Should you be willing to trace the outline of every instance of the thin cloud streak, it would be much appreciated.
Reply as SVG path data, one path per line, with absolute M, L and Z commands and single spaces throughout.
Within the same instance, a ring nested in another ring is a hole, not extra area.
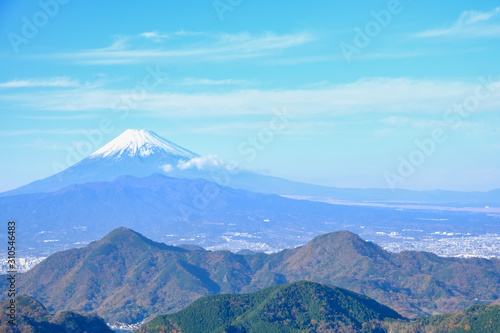
M 405 78 L 373 78 L 360 80 L 353 83 L 319 87 L 315 89 L 271 90 L 246 89 L 237 91 L 218 93 L 181 93 L 159 92 L 150 93 L 134 108 L 135 112 L 157 117 L 170 117 L 179 118 L 266 114 L 275 107 L 288 106 L 300 114 L 311 115 L 342 116 L 352 114 L 361 114 L 384 113 L 405 114 L 414 112 L 432 114 L 442 114 L 454 104 L 459 103 L 475 92 L 478 84 L 455 81 L 414 80 Z M 119 110 L 124 107 L 117 102 L 130 92 L 125 90 L 91 89 L 77 88 L 77 89 L 0 95 L 0 101 L 9 102 L 9 107 L 20 107 L 28 110 L 71 111 L 106 111 Z M 483 102 L 478 110 L 490 110 L 500 105 L 500 81 L 492 84 L 494 91 L 491 97 Z
M 440 37 L 445 37 L 449 36 L 466 38 L 479 37 L 500 37 L 500 22 L 491 22 L 500 15 L 500 6 L 488 12 L 470 11 L 464 11 L 459 18 L 451 27 L 445 28 L 427 30 L 413 35 L 415 37 L 421 38 Z
M 157 31 L 149 31 L 139 34 L 140 37 L 153 40 L 154 42 L 159 43 L 163 42 L 166 40 L 178 37 L 195 36 L 199 36 L 206 35 L 206 33 L 202 32 L 187 31 L 182 30 L 172 33 L 164 33 Z
M 53 77 L 51 78 L 42 79 L 38 78 L 22 79 L 18 79 L 6 82 L 0 83 L 0 88 L 23 88 L 46 87 L 76 87 L 80 86 L 79 80 L 74 80 L 68 77 Z
M 171 37 L 171 36 L 167 34 L 163 34 L 156 31 L 151 31 L 153 32 L 144 32 L 139 35 L 147 39 L 150 39 L 156 42 L 161 42 L 165 39 L 170 39 Z
M 261 57 L 271 55 L 278 51 L 307 44 L 314 40 L 313 36 L 308 33 L 300 33 L 284 35 L 279 35 L 272 33 L 268 33 L 258 36 L 251 35 L 246 33 L 238 34 L 224 34 L 210 37 L 205 42 L 189 43 L 176 48 L 134 49 L 131 45 L 131 38 L 126 36 L 120 36 L 109 46 L 104 48 L 87 50 L 77 52 L 54 54 L 49 57 L 61 59 L 69 59 L 79 63 L 97 65 L 125 64 L 152 61 L 150 59 L 166 59 L 166 58 L 183 60 L 187 58 L 193 58 L 197 61 L 217 61 Z M 155 33 L 151 32 L 146 35 L 154 39 Z
M 245 80 L 239 79 L 228 79 L 216 80 L 200 78 L 187 78 L 182 81 L 182 85 L 188 85 L 186 86 L 197 85 L 206 85 L 210 86 L 229 85 L 246 85 L 252 83 L 252 81 Z
M 0 136 L 20 136 L 43 135 L 69 135 L 80 134 L 85 130 L 83 129 L 80 130 L 76 129 L 72 130 L 64 129 L 49 129 L 45 130 L 37 129 L 31 129 L 29 130 L 12 130 L 0 131 Z

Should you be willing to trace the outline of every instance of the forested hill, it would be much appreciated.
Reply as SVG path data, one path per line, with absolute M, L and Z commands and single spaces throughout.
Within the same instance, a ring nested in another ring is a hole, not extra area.
M 205 333 L 218 332 L 236 332 L 297 333 L 306 331 L 311 332 L 346 332 L 361 331 L 371 320 L 402 319 L 400 315 L 391 309 L 382 305 L 371 299 L 350 291 L 313 282 L 300 281 L 288 284 L 266 288 L 257 292 L 249 294 L 233 294 L 210 296 L 199 299 L 183 310 L 177 313 L 158 317 L 141 328 L 138 332 L 143 333 L 162 332 Z

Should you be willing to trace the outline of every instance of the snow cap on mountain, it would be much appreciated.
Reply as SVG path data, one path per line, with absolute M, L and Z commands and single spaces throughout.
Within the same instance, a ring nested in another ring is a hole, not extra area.
M 127 156 L 134 157 L 132 156 L 146 157 L 158 153 L 166 153 L 175 157 L 191 159 L 200 156 L 175 144 L 161 137 L 152 131 L 143 129 L 139 130 L 133 129 L 127 129 L 126 131 L 110 142 L 89 156 L 92 158 L 114 158 L 116 159 Z

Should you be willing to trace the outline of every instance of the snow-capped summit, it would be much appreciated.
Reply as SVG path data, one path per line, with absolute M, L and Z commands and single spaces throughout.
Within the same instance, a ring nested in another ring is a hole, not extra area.
M 79 162 L 48 177 L 7 192 L 1 193 L 0 196 L 26 193 L 49 192 L 63 188 L 69 185 L 100 181 L 110 181 L 122 176 L 146 177 L 155 173 L 167 173 L 170 177 L 191 178 L 198 178 L 203 177 L 196 168 L 178 168 L 177 165 L 191 165 L 189 161 L 199 159 L 199 155 L 181 147 L 163 138 L 152 131 L 143 129 L 142 130 L 128 129 L 110 142 Z
M 132 129 L 128 129 L 120 135 L 110 142 L 92 154 L 89 158 L 109 158 L 118 159 L 127 156 L 131 157 L 136 156 L 145 157 L 159 153 L 163 154 L 165 153 L 180 158 L 191 159 L 200 156 L 175 144 L 161 137 L 152 131 L 143 129 L 139 130 Z

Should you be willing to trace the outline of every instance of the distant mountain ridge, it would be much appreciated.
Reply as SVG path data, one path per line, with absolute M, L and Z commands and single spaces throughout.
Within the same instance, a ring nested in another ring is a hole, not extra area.
M 11 220 L 18 220 L 20 237 L 26 242 L 25 248 L 51 245 L 56 247 L 58 243 L 72 243 L 97 239 L 120 226 L 149 231 L 147 236 L 160 238 L 167 234 L 205 235 L 205 246 L 211 245 L 210 240 L 216 241 L 226 232 L 264 232 L 275 239 L 273 246 L 279 241 L 285 241 L 283 234 L 286 228 L 300 228 L 307 224 L 312 226 L 315 220 L 328 220 L 330 216 L 352 215 L 354 208 L 342 209 L 330 204 L 294 200 L 272 195 L 261 194 L 219 186 L 202 179 L 192 180 L 174 178 L 159 174 L 154 174 L 143 179 L 125 175 L 112 182 L 100 182 L 72 185 L 56 192 L 18 195 L 5 197 L 0 197 L 0 219 Z M 43 242 L 54 238 L 59 242 L 47 243 Z M 211 191 L 208 197 L 204 194 L 204 188 Z M 269 224 L 263 220 L 273 218 Z M 313 229 L 323 227 L 319 225 Z
M 346 231 L 327 234 L 316 238 L 304 246 L 268 255 L 261 253 L 250 255 L 240 255 L 225 251 L 211 251 L 190 250 L 154 242 L 129 229 L 119 227 L 102 239 L 85 247 L 56 253 L 19 278 L 20 291 L 41 300 L 50 310 L 62 310 L 95 311 L 109 322 L 116 321 L 134 323 L 153 316 L 181 310 L 193 301 L 202 296 L 224 293 L 252 292 L 270 286 L 302 280 L 308 280 L 333 285 L 366 295 L 408 317 L 453 312 L 477 303 L 488 304 L 500 298 L 500 260 L 443 258 L 424 252 L 403 252 L 399 254 L 389 253 L 372 243 L 361 240 L 358 236 Z
M 46 256 L 57 250 L 72 248 L 74 244 L 99 239 L 114 229 L 123 226 L 144 231 L 146 236 L 162 242 L 177 243 L 189 241 L 204 247 L 221 246 L 227 243 L 227 233 L 243 235 L 240 239 L 245 241 L 233 250 L 248 249 L 270 251 L 301 245 L 314 236 L 331 231 L 346 229 L 345 225 L 352 224 L 381 228 L 389 227 L 421 229 L 425 225 L 434 228 L 437 224 L 443 230 L 469 225 L 479 218 L 484 222 L 475 225 L 474 233 L 492 232 L 495 217 L 472 214 L 462 214 L 451 212 L 421 211 L 417 214 L 409 210 L 384 209 L 375 207 L 342 206 L 304 200 L 295 200 L 275 195 L 256 193 L 218 185 L 203 179 L 194 180 L 175 178 L 160 174 L 154 174 L 143 178 L 123 176 L 111 182 L 97 182 L 72 185 L 52 193 L 38 193 L 0 197 L 0 220 L 18 220 L 19 237 L 24 241 L 23 249 L 33 248 L 31 255 Z M 169 236 L 176 234 L 176 240 Z M 437 223 L 433 219 L 443 219 Z
M 79 162 L 56 174 L 9 191 L 0 193 L 0 197 L 22 194 L 53 192 L 74 184 L 101 181 L 111 181 L 121 176 L 145 177 L 157 173 L 163 173 L 175 178 L 194 179 L 200 178 L 217 182 L 221 185 L 262 193 L 311 197 L 316 198 L 328 198 L 355 202 L 376 203 L 444 205 L 445 206 L 500 207 L 500 189 L 486 192 L 426 191 L 416 191 L 396 189 L 361 189 L 339 188 L 301 183 L 277 177 L 268 176 L 245 170 L 229 170 L 227 166 L 222 164 L 203 166 L 203 157 L 163 138 L 149 130 L 135 130 L 129 129 L 107 144 Z M 178 168 L 180 162 L 182 167 Z

